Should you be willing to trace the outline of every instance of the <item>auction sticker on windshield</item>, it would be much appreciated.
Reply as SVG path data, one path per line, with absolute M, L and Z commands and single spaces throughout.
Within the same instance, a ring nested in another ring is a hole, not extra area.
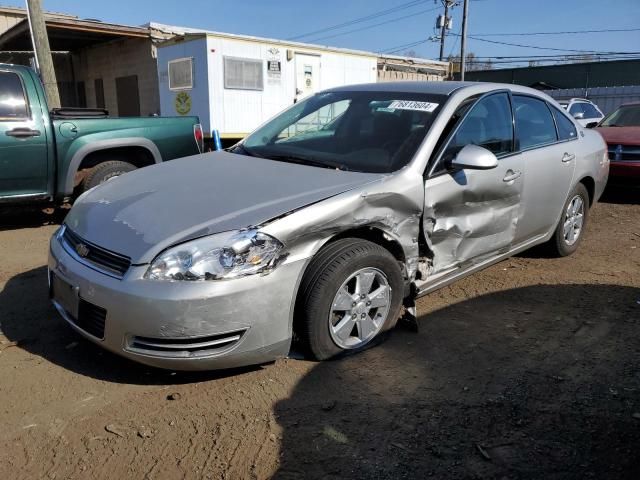
M 387 109 L 413 110 L 419 111 L 432 112 L 437 108 L 439 104 L 435 103 L 415 101 L 405 100 L 394 100 L 388 105 Z

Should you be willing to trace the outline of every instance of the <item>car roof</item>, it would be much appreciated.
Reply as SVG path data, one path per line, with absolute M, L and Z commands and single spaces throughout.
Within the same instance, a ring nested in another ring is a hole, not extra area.
M 463 89 L 472 88 L 486 92 L 499 89 L 507 89 L 517 92 L 533 94 L 539 96 L 544 96 L 543 92 L 526 87 L 514 84 L 508 84 L 488 82 L 435 81 L 404 81 L 398 82 L 369 83 L 343 86 L 325 90 L 325 92 L 348 92 L 357 91 L 411 93 L 443 95 L 450 95 L 456 91 Z
M 561 101 L 563 102 L 569 103 L 572 102 L 576 102 L 591 103 L 591 104 L 595 103 L 588 99 L 577 97 L 572 98 L 563 100 Z

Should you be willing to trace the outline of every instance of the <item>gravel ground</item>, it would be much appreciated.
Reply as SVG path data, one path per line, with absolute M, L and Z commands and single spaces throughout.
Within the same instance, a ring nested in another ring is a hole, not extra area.
M 273 478 L 372 479 L 424 478 L 573 479 L 640 479 L 640 195 L 637 191 L 609 192 L 604 201 L 594 207 L 583 244 L 573 257 L 553 260 L 536 251 L 527 252 L 419 300 L 419 332 L 396 329 L 385 342 L 358 355 L 324 363 L 287 359 L 268 365 L 229 372 L 190 374 L 155 370 L 115 357 L 75 335 L 47 303 L 46 260 L 47 242 L 59 218 L 35 212 L 13 211 L 0 217 L 0 478 Z

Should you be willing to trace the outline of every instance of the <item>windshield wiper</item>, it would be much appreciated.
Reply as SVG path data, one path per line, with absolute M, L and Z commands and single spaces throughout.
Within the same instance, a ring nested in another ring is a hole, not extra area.
M 241 143 L 239 143 L 234 146 L 226 150 L 229 152 L 253 157 L 261 158 L 265 158 L 265 157 L 257 153 L 252 149 L 249 148 L 245 146 Z
M 307 165 L 316 167 L 334 169 L 348 171 L 348 168 L 344 165 L 340 163 L 331 161 L 322 161 L 314 159 L 315 158 L 300 155 L 286 154 L 276 154 L 274 155 L 268 155 L 266 158 L 278 161 Z

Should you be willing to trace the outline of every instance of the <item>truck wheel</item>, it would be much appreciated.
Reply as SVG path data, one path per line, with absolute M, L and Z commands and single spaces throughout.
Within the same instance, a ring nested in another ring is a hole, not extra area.
M 118 176 L 136 169 L 137 167 L 127 162 L 121 161 L 107 161 L 94 166 L 87 174 L 82 183 L 82 193 L 98 185 Z
M 334 242 L 320 251 L 310 265 L 302 282 L 298 302 L 298 334 L 305 350 L 319 361 L 344 353 L 362 350 L 384 331 L 394 327 L 400 314 L 403 292 L 403 277 L 397 261 L 386 249 L 374 243 L 356 238 L 348 238 Z

